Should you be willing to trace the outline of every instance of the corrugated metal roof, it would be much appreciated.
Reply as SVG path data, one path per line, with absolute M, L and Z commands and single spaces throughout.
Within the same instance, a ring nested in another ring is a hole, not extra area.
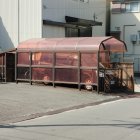
M 112 51 L 117 51 L 121 52 L 126 51 L 126 47 L 124 42 L 121 41 L 116 39 L 113 37 L 74 37 L 70 38 L 49 38 L 35 39 L 31 39 L 23 42 L 19 44 L 20 45 L 16 48 L 19 50 L 39 50 L 59 51 L 76 51 L 74 50 L 80 51 L 84 50 L 88 51 L 92 50 L 93 51 L 99 51 L 100 46 L 103 45 L 104 49 L 106 49 Z

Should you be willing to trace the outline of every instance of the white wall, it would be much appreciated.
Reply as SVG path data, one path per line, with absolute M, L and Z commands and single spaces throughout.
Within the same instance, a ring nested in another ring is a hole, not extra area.
M 138 33 L 139 30 L 140 32 L 140 12 L 136 12 L 138 13 L 125 13 L 111 14 L 111 31 L 116 31 L 118 26 L 120 29 L 121 35 L 121 39 L 124 40 L 127 46 L 128 51 L 125 54 L 125 56 L 126 58 L 134 60 L 134 65 L 135 71 L 140 71 L 140 66 L 139 62 L 137 58 L 140 58 L 140 41 L 139 41 L 140 39 Z M 137 40 L 136 44 L 133 44 L 131 41 L 131 35 L 133 34 L 137 35 Z M 133 25 L 135 26 L 132 26 Z
M 0 0 L 0 46 L 2 50 L 5 50 L 9 48 L 14 48 L 14 46 L 17 46 L 18 38 L 18 4 L 18 0 Z
M 37 38 L 42 36 L 42 1 L 40 0 L 0 0 L 0 46 L 2 49 L 3 50 L 11 49 L 17 46 L 19 42 L 30 38 Z
M 138 40 L 136 44 L 135 45 L 134 47 L 133 45 L 130 38 L 132 37 L 129 37 L 133 34 L 136 34 L 139 39 L 138 34 L 138 30 L 140 30 L 140 13 L 127 13 L 125 14 L 112 14 L 111 17 L 111 31 L 115 31 L 116 29 L 116 27 L 120 27 L 121 35 L 121 39 L 125 41 L 127 45 L 128 49 L 127 55 L 128 54 L 140 54 L 140 45 Z M 133 25 L 135 26 L 132 26 Z
M 97 26 L 93 27 L 93 36 L 103 36 L 105 35 L 106 19 L 106 0 L 89 0 L 89 3 L 85 3 L 81 2 L 78 0 L 43 0 L 43 19 L 48 19 L 54 21 L 60 22 L 64 22 L 65 24 L 65 16 L 70 16 L 80 18 L 82 19 L 93 20 L 93 17 L 94 13 L 96 14 L 97 18 L 96 20 L 100 22 L 103 22 L 103 25 L 101 26 Z M 47 33 L 44 35 L 50 34 L 48 29 L 48 33 Z M 60 29 L 59 28 L 58 31 L 58 35 L 60 31 Z M 56 31 L 55 33 L 57 33 Z M 56 29 L 57 31 L 57 28 Z M 64 35 L 65 37 L 65 34 Z
M 63 27 L 51 26 L 47 25 L 49 26 L 43 26 L 43 37 L 49 38 L 52 37 L 56 38 L 59 37 L 64 37 L 65 35 L 65 29 Z
M 20 20 L 19 25 L 19 29 L 20 35 L 19 42 L 26 40 L 30 38 L 41 38 L 42 36 L 42 1 L 40 0 L 20 0 L 19 17 Z

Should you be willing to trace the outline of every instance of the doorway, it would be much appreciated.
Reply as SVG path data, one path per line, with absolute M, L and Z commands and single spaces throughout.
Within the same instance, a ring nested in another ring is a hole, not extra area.
M 65 36 L 68 37 L 91 37 L 92 35 L 92 27 L 76 28 L 66 27 L 65 30 Z

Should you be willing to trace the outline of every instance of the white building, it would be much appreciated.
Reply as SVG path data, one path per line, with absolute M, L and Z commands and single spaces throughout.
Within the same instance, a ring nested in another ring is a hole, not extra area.
M 126 59 L 130 59 L 130 58 L 134 60 L 134 69 L 136 73 L 139 72 L 140 74 L 140 0 L 113 0 L 112 4 L 111 5 L 111 34 L 125 41 L 127 45 L 128 51 L 125 55 L 124 55 Z
M 17 47 L 18 43 L 24 40 L 31 38 L 38 38 L 42 37 L 42 4 L 41 0 L 0 0 L 0 48 L 3 52 L 4 51 Z
M 20 42 L 31 38 L 52 37 L 86 36 L 106 36 L 108 29 L 107 24 L 107 18 L 109 6 L 108 7 L 109 1 L 107 0 L 0 0 L 0 47 L 1 51 L 5 51 L 9 49 L 15 48 Z
M 105 36 L 106 34 L 106 24 L 107 4 L 106 0 L 56 0 L 43 0 L 43 19 L 44 23 L 43 28 L 43 37 L 62 37 L 67 36 L 65 37 L 76 36 Z

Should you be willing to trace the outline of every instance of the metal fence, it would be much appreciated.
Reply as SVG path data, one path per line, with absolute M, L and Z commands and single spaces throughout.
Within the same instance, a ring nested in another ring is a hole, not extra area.
M 128 92 L 126 91 L 133 92 L 134 92 L 134 74 L 133 76 L 134 70 L 133 63 L 116 63 L 116 64 L 114 63 L 113 65 L 115 64 L 115 68 L 114 66 L 109 67 L 111 68 L 101 69 L 100 68 L 100 73 L 102 73 L 103 77 L 102 75 L 102 79 L 100 75 L 100 81 L 101 87 L 100 85 L 100 90 L 107 93 L 108 92 L 118 92 L 123 91 Z

